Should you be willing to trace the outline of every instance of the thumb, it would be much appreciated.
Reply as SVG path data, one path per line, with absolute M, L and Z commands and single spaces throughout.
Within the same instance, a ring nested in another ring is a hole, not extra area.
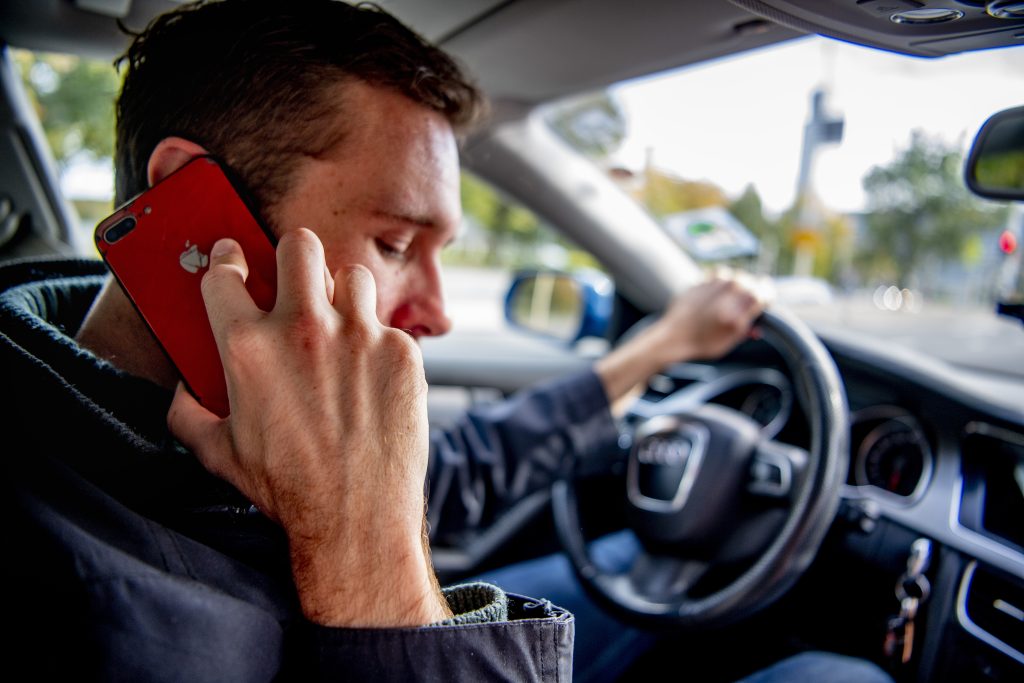
M 202 406 L 186 388 L 183 383 L 179 382 L 167 417 L 167 424 L 172 434 L 196 456 L 204 467 L 214 475 L 224 478 L 229 465 L 230 449 L 226 447 L 228 439 L 224 426 L 224 420 Z

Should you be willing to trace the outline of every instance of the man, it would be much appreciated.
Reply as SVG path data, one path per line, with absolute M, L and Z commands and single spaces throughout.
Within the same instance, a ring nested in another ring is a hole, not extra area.
M 451 61 L 382 12 L 325 1 L 238 0 L 179 10 L 160 18 L 133 42 L 118 110 L 117 201 L 122 202 L 201 154 L 214 153 L 239 175 L 278 241 L 278 301 L 270 312 L 257 310 L 243 286 L 248 266 L 237 243 L 221 240 L 212 253 L 202 288 L 228 380 L 231 414 L 221 420 L 194 401 L 121 290 L 89 263 L 18 264 L 0 271 L 0 356 L 20 394 L 4 408 L 10 432 L 30 437 L 19 457 L 5 460 L 5 510 L 16 558 L 3 569 L 14 594 L 8 612 L 18 629 L 13 655 L 36 671 L 103 679 L 219 681 L 282 678 L 567 679 L 571 668 L 572 616 L 549 603 L 521 598 L 480 583 L 440 591 L 424 539 L 424 481 L 428 466 L 425 383 L 415 338 L 447 332 L 439 281 L 439 254 L 459 225 L 457 132 L 474 118 L 480 97 Z M 570 449 L 584 450 L 594 435 L 580 426 L 609 424 L 607 404 L 669 361 L 721 354 L 744 336 L 761 305 L 732 281 L 712 282 L 674 303 L 661 322 L 596 365 L 595 372 L 537 392 L 525 402 L 550 401 L 565 415 L 549 428 Z M 432 480 L 452 470 L 440 463 L 431 469 Z M 530 450 L 502 455 L 525 462 Z
M 572 616 L 550 605 L 506 597 L 498 588 L 479 585 L 439 592 L 423 539 L 424 482 L 428 450 L 422 366 L 413 338 L 446 330 L 438 286 L 437 255 L 458 224 L 457 156 L 453 129 L 472 118 L 479 98 L 450 61 L 385 14 L 331 2 L 253 2 L 211 4 L 162 17 L 133 42 L 118 107 L 117 202 L 163 179 L 194 155 L 214 153 L 239 174 L 279 241 L 279 302 L 268 316 L 256 310 L 240 287 L 247 267 L 236 245 L 219 243 L 204 283 L 230 386 L 231 416 L 219 422 L 182 391 L 171 401 L 178 377 L 119 288 L 107 281 L 97 296 L 96 270 L 84 264 L 18 265 L 4 272 L 3 356 L 12 384 L 26 389 L 4 409 L 9 429 L 30 437 L 18 459 L 5 462 L 5 512 L 20 562 L 4 567 L 19 633 L 12 649 L 18 660 L 44 673 L 100 679 L 267 680 L 274 678 L 408 678 L 480 680 L 512 672 L 527 679 L 569 674 Z M 167 422 L 191 452 L 180 447 L 167 430 Z

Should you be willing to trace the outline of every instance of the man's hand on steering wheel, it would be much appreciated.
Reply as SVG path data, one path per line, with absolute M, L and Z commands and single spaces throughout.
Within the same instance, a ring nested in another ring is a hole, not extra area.
M 753 323 L 763 310 L 765 303 L 765 288 L 752 278 L 721 271 L 706 281 L 676 296 L 659 319 L 600 360 L 595 367 L 612 405 L 633 388 L 645 382 L 654 374 L 673 363 L 697 359 L 712 360 L 724 355 L 749 335 Z

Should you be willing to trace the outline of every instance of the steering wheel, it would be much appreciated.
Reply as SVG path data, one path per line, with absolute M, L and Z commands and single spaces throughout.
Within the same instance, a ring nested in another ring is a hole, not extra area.
M 816 336 L 802 322 L 782 310 L 765 311 L 758 323 L 764 339 L 778 351 L 790 372 L 795 392 L 809 421 L 810 449 L 804 450 L 763 435 L 758 424 L 741 412 L 707 403 L 683 411 L 652 416 L 637 427 L 626 466 L 627 518 L 642 547 L 629 570 L 617 574 L 605 569 L 591 557 L 581 528 L 575 476 L 565 471 L 552 489 L 556 531 L 584 587 L 601 603 L 631 621 L 649 625 L 695 627 L 730 623 L 764 608 L 788 590 L 813 559 L 838 509 L 840 488 L 848 468 L 848 413 L 841 379 L 833 361 Z

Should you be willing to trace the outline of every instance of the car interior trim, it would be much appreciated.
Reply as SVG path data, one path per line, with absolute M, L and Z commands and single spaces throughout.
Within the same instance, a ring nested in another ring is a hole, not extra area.
M 458 550 L 436 546 L 431 548 L 431 559 L 435 570 L 441 573 L 456 573 L 465 572 L 480 565 L 482 561 L 507 542 L 534 517 L 544 510 L 551 498 L 550 489 L 542 489 L 520 500 L 484 531 L 480 533 Z
M 764 385 L 776 388 L 785 396 L 793 394 L 790 382 L 782 373 L 770 368 L 751 368 L 725 373 L 711 379 L 688 385 L 657 401 L 639 398 L 630 409 L 631 415 L 641 418 L 648 418 L 668 412 L 685 412 L 737 388 L 748 385 Z M 775 425 L 777 418 L 763 428 L 763 432 Z M 791 408 L 792 398 L 787 404 L 784 400 L 783 405 Z M 783 425 L 789 417 L 788 412 L 782 421 Z
M 956 608 L 956 614 L 958 622 L 965 631 L 1020 663 L 1024 664 L 1024 654 L 1015 649 L 979 626 L 971 618 L 966 607 L 971 584 L 978 567 L 978 561 L 972 561 L 965 570 L 959 586 Z
M 957 478 L 952 498 L 949 519 L 949 525 L 954 535 L 963 541 L 966 541 L 966 545 L 960 544 L 962 550 L 976 556 L 981 556 L 979 550 L 983 549 L 1000 557 L 1010 560 L 1014 565 L 1005 567 L 1007 570 L 1019 573 L 1024 573 L 1024 554 L 962 525 L 959 520 L 964 481 L 962 476 Z

